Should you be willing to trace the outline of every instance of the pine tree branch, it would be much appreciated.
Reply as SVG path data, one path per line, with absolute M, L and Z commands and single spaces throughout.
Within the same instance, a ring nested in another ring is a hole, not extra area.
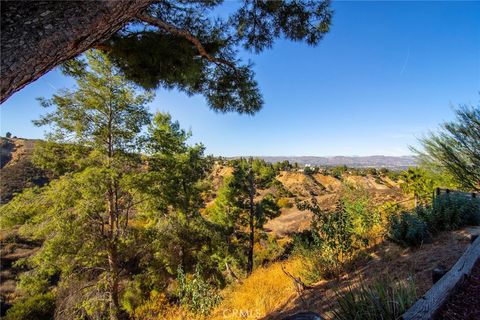
M 187 30 L 178 28 L 158 18 L 149 15 L 145 13 L 137 13 L 137 18 L 151 25 L 153 25 L 166 31 L 172 34 L 180 36 L 184 38 L 193 44 L 196 48 L 201 56 L 207 60 L 217 65 L 224 65 L 228 66 L 233 69 L 236 69 L 235 64 L 232 62 L 222 58 L 213 57 L 207 52 L 199 39 L 193 35 Z

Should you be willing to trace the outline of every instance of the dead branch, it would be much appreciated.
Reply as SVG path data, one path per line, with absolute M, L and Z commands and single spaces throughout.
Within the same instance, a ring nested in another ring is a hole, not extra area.
M 281 265 L 282 271 L 290 278 L 291 278 L 295 285 L 299 293 L 307 289 L 313 289 L 313 287 L 311 286 L 306 285 L 301 279 L 302 278 L 296 277 L 294 276 L 285 269 L 284 265 Z

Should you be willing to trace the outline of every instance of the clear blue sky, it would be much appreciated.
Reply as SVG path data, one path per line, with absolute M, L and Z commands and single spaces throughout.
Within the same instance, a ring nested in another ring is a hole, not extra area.
M 479 104 L 480 97 L 480 2 L 334 2 L 335 13 L 331 30 L 319 46 L 313 48 L 301 43 L 278 41 L 274 48 L 259 55 L 241 54 L 246 60 L 251 59 L 255 64 L 256 75 L 266 103 L 263 109 L 253 117 L 234 114 L 218 114 L 208 109 L 202 96 L 190 97 L 174 91 L 158 90 L 156 100 L 150 106 L 151 110 L 167 111 L 185 127 L 193 130 L 193 141 L 201 141 L 206 145 L 208 153 L 227 156 L 240 155 L 409 155 L 408 145 L 415 145 L 417 137 L 434 129 L 443 121 L 453 119 L 453 106 L 463 103 Z M 1 106 L 1 135 L 8 131 L 20 137 L 42 138 L 44 129 L 32 126 L 31 122 L 43 112 L 34 97 L 49 97 L 58 88 L 72 86 L 72 81 L 54 70 L 17 93 Z

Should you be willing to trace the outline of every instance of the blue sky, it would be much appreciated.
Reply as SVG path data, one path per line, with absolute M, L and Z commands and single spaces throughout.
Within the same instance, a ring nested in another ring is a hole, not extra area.
M 405 155 L 409 153 L 408 145 L 416 145 L 416 139 L 431 130 L 435 130 L 441 122 L 454 119 L 453 106 L 464 103 L 480 104 L 480 2 L 333 2 L 335 13 L 331 30 L 317 48 L 281 40 L 272 48 L 258 55 L 242 53 L 243 59 L 252 61 L 265 102 L 264 108 L 254 116 L 242 116 L 235 114 L 219 114 L 209 110 L 201 96 L 188 97 L 181 93 L 159 89 L 155 100 L 150 106 L 151 111 L 167 111 L 185 127 L 193 131 L 193 142 L 204 142 L 208 153 L 225 156 L 244 155 Z M 14 95 L 0 107 L 2 137 L 8 131 L 20 137 L 43 138 L 44 129 L 35 127 L 30 123 L 43 112 L 35 98 L 40 96 L 49 97 L 59 88 L 72 86 L 72 81 L 60 74 L 59 70 L 54 70 Z

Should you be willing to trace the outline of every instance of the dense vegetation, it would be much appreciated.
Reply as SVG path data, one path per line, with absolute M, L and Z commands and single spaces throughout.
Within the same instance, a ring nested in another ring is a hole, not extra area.
M 35 170 L 48 173 L 51 180 L 36 186 L 23 184 L 14 197 L 0 208 L 2 229 L 17 228 L 20 236 L 41 245 L 32 256 L 17 261 L 15 266 L 23 270 L 17 282 L 18 296 L 6 315 L 6 319 L 130 319 L 221 318 L 225 310 L 243 310 L 256 317 L 268 315 L 305 287 L 321 280 L 337 279 L 350 272 L 369 257 L 369 251 L 389 238 L 403 246 L 415 247 L 441 232 L 480 223 L 480 201 L 460 193 L 433 195 L 436 187 L 465 187 L 447 166 L 429 164 L 399 172 L 382 169 L 356 169 L 343 166 L 328 168 L 300 167 L 287 161 L 271 164 L 259 159 L 240 159 L 228 160 L 206 156 L 204 145 L 188 143 L 191 133 L 182 129 L 167 113 L 148 113 L 147 105 L 154 98 L 151 92 L 142 90 L 124 78 L 116 65 L 104 54 L 92 51 L 85 56 L 86 68 L 68 70 L 76 82 L 75 88 L 58 91 L 51 99 L 40 99 L 42 106 L 52 110 L 34 123 L 52 128 L 45 141 L 37 143 L 31 162 Z M 415 300 L 414 282 L 403 283 L 390 279 L 381 283 L 366 283 L 337 294 L 338 305 L 334 312 L 337 319 L 353 319 L 360 314 L 367 319 L 385 319 L 399 316 Z M 282 238 L 267 232 L 265 225 L 285 210 L 298 209 L 312 214 L 312 221 L 304 231 Z M 392 188 L 404 193 L 402 201 L 377 200 L 370 189 L 355 184 L 352 177 Z M 302 178 L 309 187 L 296 193 L 281 182 L 280 176 L 286 173 Z M 327 189 L 335 191 L 334 207 L 327 208 L 318 201 L 328 193 Z M 230 171 L 214 186 L 212 175 L 215 168 Z M 10 140 L 3 142 L 8 152 Z
M 436 197 L 431 205 L 417 207 L 411 212 L 403 212 L 399 215 L 393 215 L 391 219 L 389 235 L 392 240 L 402 245 L 411 246 L 416 246 L 430 240 L 431 236 L 442 231 L 451 230 L 455 230 L 468 225 L 480 225 L 480 199 L 476 198 L 472 198 L 468 195 L 459 193 L 455 194 L 450 194 L 446 193 Z
M 298 254 L 302 256 L 305 267 L 304 273 L 307 282 L 314 282 L 324 278 L 329 278 L 340 275 L 362 250 L 368 248 L 382 237 L 381 228 L 381 213 L 372 203 L 366 190 L 360 189 L 348 185 L 343 189 L 340 202 L 336 210 L 332 212 L 322 210 L 314 203 L 301 204 L 301 208 L 311 210 L 314 214 L 311 230 L 297 236 L 294 243 Z
M 469 191 L 479 191 L 479 171 L 480 155 L 479 151 L 480 123 L 480 106 L 469 106 L 465 105 L 456 110 L 457 119 L 443 124 L 438 133 L 432 133 L 420 140 L 423 150 L 416 150 L 422 166 L 429 170 L 413 169 L 405 173 L 405 189 L 414 194 L 416 199 L 420 199 L 420 205 L 411 212 L 404 212 L 399 216 L 392 217 L 390 232 L 391 239 L 403 245 L 418 245 L 428 240 L 432 235 L 445 230 L 453 230 L 468 225 L 480 225 L 480 200 L 468 194 L 456 193 L 445 193 L 434 198 L 432 203 L 433 188 L 441 186 L 446 187 L 460 188 Z M 438 179 L 432 178 L 432 172 Z

